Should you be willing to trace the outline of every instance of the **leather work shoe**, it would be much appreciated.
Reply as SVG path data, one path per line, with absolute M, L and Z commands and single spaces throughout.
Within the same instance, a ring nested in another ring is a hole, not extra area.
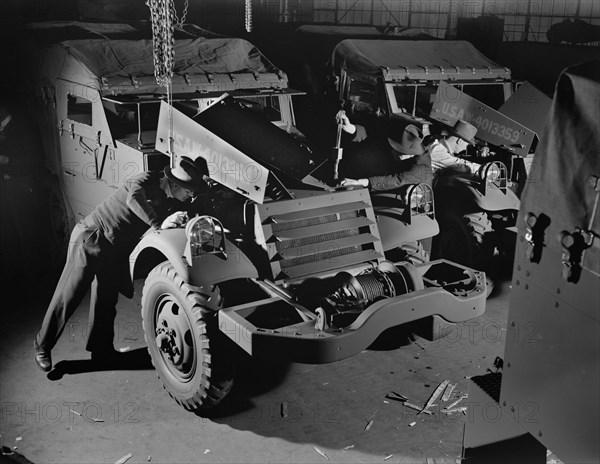
M 35 354 L 34 358 L 38 368 L 45 372 L 49 372 L 52 368 L 52 364 L 51 355 L 50 351 L 42 348 L 38 345 L 37 340 L 34 340 L 34 346 Z

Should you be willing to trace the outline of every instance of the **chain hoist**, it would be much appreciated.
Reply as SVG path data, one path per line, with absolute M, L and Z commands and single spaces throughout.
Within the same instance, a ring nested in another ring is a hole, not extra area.
M 152 27 L 153 41 L 154 74 L 158 85 L 162 87 L 168 88 L 170 84 L 173 72 L 174 58 L 174 31 L 175 27 L 181 27 L 186 19 L 188 11 L 188 0 L 185 1 L 183 13 L 180 20 L 175 7 L 174 0 L 147 0 L 146 3 L 150 10 Z
M 178 17 L 174 2 L 174 0 L 147 0 L 145 4 L 149 7 L 151 17 L 153 40 L 153 52 L 154 72 L 157 84 L 166 89 L 168 108 L 169 106 L 169 152 L 171 156 L 171 164 L 173 168 L 176 162 L 173 150 L 172 85 L 172 80 L 174 64 L 174 31 L 176 27 L 182 27 L 187 17 L 189 2 L 185 0 L 184 8 L 181 18 Z
M 252 20 L 253 20 L 252 15 L 252 0 L 245 0 L 245 28 L 248 33 L 252 32 L 252 25 L 253 27 Z

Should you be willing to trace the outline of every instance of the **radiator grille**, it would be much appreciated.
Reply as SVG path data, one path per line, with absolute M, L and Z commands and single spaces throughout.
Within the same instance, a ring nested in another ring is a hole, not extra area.
M 304 219 L 277 223 L 273 224 L 273 231 L 276 232 L 309 226 L 328 223 L 344 219 L 346 219 L 359 216 L 357 211 L 351 211 L 349 212 L 343 212 L 336 214 L 332 214 Z
M 357 252 L 363 249 L 359 246 L 354 246 L 352 247 L 332 250 L 311 255 L 299 256 L 295 258 L 285 259 L 278 261 L 284 270 L 289 267 L 310 263 L 317 261 L 326 261 L 335 259 L 337 257 Z
M 331 241 L 359 234 L 359 231 L 355 229 L 345 229 L 347 230 L 337 231 L 329 233 L 286 240 L 287 241 L 276 242 L 276 247 L 278 251 L 301 246 L 304 246 Z
M 264 237 L 273 279 L 280 280 L 292 279 L 348 267 L 368 261 L 378 261 L 384 258 L 378 231 L 369 195 L 366 190 L 354 191 L 329 193 L 302 199 L 285 200 L 257 206 Z

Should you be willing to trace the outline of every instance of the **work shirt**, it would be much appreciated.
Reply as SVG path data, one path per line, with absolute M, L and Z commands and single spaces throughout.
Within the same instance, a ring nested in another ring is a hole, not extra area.
M 151 227 L 158 229 L 164 220 L 170 213 L 175 211 L 175 207 L 183 204 L 174 199 L 169 199 L 160 186 L 160 180 L 163 172 L 144 172 L 128 180 L 107 198 L 88 216 L 102 231 L 107 240 L 127 252 L 133 250 L 143 234 Z
M 466 166 L 471 172 L 475 173 L 481 166 L 480 164 L 468 161 L 461 158 L 457 157 L 450 152 L 443 140 L 435 140 L 429 147 L 428 152 L 431 159 L 431 165 L 434 172 L 440 169 L 444 168 L 460 166 Z
M 405 185 L 424 182 L 431 185 L 432 179 L 431 159 L 428 154 L 416 155 L 406 159 L 402 159 L 402 154 L 390 146 L 386 132 L 376 133 L 371 137 L 362 125 L 356 125 L 357 130 L 353 136 L 344 136 L 353 143 L 344 143 L 344 152 L 340 170 L 340 176 L 353 179 L 364 178 L 369 178 L 369 188 L 374 191 L 393 190 Z

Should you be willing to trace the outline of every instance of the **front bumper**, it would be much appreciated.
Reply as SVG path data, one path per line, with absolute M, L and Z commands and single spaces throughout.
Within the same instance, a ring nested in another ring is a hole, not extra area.
M 284 304 L 294 307 L 295 303 L 291 300 L 283 300 L 277 296 L 220 310 L 218 316 L 220 330 L 250 355 L 259 355 L 276 353 L 285 357 L 291 361 L 316 364 L 337 361 L 357 354 L 372 344 L 381 333 L 387 329 L 432 316 L 438 316 L 451 323 L 462 322 L 481 315 L 485 310 L 486 291 L 485 274 L 445 260 L 437 260 L 417 267 L 424 276 L 425 285 L 424 289 L 391 298 L 379 300 L 367 307 L 349 327 L 320 330 L 316 328 L 316 318 L 274 328 L 257 327 L 247 319 L 247 315 L 260 306 L 268 307 L 273 304 L 273 311 L 277 311 L 275 304 Z M 455 269 L 464 269 L 471 278 L 468 288 L 428 279 L 427 274 L 439 266 L 450 266 Z

